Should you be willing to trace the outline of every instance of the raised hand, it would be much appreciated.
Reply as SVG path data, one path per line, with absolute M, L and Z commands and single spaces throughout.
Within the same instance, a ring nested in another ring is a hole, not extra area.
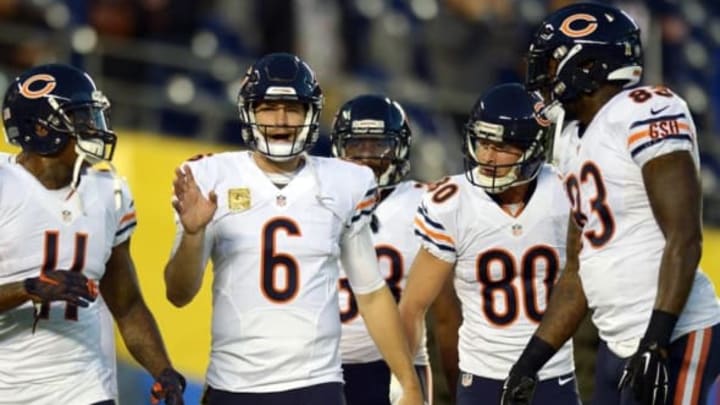
M 96 283 L 83 275 L 82 273 L 65 270 L 55 270 L 43 273 L 37 277 L 29 278 L 24 280 L 24 287 L 28 294 L 31 295 L 34 301 L 50 302 L 51 301 L 66 301 L 72 304 L 87 308 L 90 302 L 94 302 L 98 294 L 98 289 Z
M 217 197 L 214 191 L 210 191 L 207 197 L 203 196 L 195 180 L 191 170 L 188 166 L 184 166 L 175 170 L 176 177 L 173 182 L 174 196 L 172 204 L 178 215 L 186 233 L 190 234 L 194 234 L 202 230 L 211 220 L 217 208 Z

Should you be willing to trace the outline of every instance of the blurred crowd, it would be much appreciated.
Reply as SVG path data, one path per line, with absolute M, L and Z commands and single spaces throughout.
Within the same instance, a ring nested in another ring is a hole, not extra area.
M 362 92 L 385 92 L 406 104 L 415 131 L 415 176 L 426 180 L 461 169 L 459 155 L 460 131 L 475 97 L 495 83 L 523 80 L 524 56 L 531 33 L 549 11 L 573 2 L 566 0 L 234 0 L 4 0 L 0 2 L 0 84 L 4 88 L 10 76 L 31 65 L 52 60 L 71 62 L 91 72 L 114 103 L 115 127 L 147 130 L 226 143 L 241 143 L 234 100 L 242 73 L 257 56 L 274 51 L 290 51 L 302 56 L 315 69 L 327 98 L 322 120 L 327 130 L 335 109 L 346 99 Z M 612 2 L 631 13 L 641 26 L 645 44 L 646 82 L 664 83 L 688 100 L 701 134 L 706 195 L 720 195 L 720 123 L 716 118 L 720 112 L 720 21 L 720 3 L 712 0 L 620 0 Z M 316 153 L 328 154 L 328 141 L 319 142 Z

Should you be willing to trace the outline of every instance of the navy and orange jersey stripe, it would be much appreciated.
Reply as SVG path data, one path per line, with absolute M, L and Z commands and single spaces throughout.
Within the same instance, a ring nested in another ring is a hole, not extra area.
M 668 139 L 692 141 L 693 136 L 691 127 L 688 122 L 689 120 L 684 112 L 679 114 L 666 115 L 633 122 L 630 126 L 630 134 L 627 140 L 627 145 L 633 157 L 649 147 Z
M 137 226 L 136 212 L 133 210 L 124 215 L 120 220 L 118 224 L 118 229 L 115 234 L 116 237 L 121 235 Z M 132 209 L 132 204 L 131 207 Z
M 455 252 L 455 241 L 447 232 L 443 225 L 429 218 L 427 210 L 423 203 L 421 203 L 417 211 L 414 222 L 415 228 L 414 233 L 424 240 L 432 244 L 442 251 Z
M 355 211 L 349 223 L 354 223 L 364 216 L 370 215 L 374 212 L 376 205 L 378 201 L 378 188 L 370 188 L 365 194 L 363 198 L 355 207 Z

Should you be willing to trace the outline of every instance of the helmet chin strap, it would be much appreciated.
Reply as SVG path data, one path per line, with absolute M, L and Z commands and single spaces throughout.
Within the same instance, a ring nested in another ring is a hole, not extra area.
M 389 184 L 393 175 L 395 171 L 396 167 L 395 165 L 391 163 L 384 172 L 377 177 L 377 184 L 379 189 L 383 189 L 386 188 L 393 186 Z
M 91 165 L 101 162 L 106 163 L 113 178 L 113 188 L 115 205 L 115 209 L 118 210 L 122 207 L 122 184 L 115 167 L 110 161 L 98 158 L 92 155 L 88 154 L 76 145 L 77 158 L 75 160 L 73 170 L 73 176 L 71 184 L 72 191 L 77 191 L 80 181 L 80 174 L 83 164 L 86 162 Z M 84 210 L 81 205 L 81 209 L 84 213 Z
M 556 148 L 556 144 L 562 139 L 563 127 L 566 113 L 560 102 L 556 99 L 544 108 L 541 113 L 547 117 L 554 125 L 554 132 L 548 146 L 548 158 L 551 164 L 558 166 L 561 161 L 561 153 L 566 152 L 560 148 Z

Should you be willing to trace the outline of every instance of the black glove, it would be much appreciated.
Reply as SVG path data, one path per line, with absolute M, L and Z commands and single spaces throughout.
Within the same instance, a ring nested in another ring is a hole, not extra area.
M 528 405 L 532 403 L 533 398 L 537 382 L 537 376 L 531 376 L 533 377 L 517 374 L 511 371 L 509 375 L 505 380 L 503 384 L 500 405 Z
M 152 386 L 151 393 L 151 403 L 155 405 L 160 403 L 160 400 L 164 400 L 166 405 L 184 405 L 183 393 L 186 387 L 186 381 L 184 377 L 172 368 L 165 368 Z
M 530 339 L 519 359 L 513 366 L 503 384 L 501 395 L 501 405 L 524 405 L 532 403 L 533 398 L 538 379 L 537 374 L 544 364 L 558 351 L 535 334 Z
M 39 277 L 29 278 L 24 280 L 24 287 L 28 294 L 32 296 L 34 300 L 46 302 L 55 301 L 66 301 L 72 304 L 87 308 L 90 302 L 94 302 L 98 294 L 98 288 L 94 281 L 89 279 L 79 272 L 64 270 L 55 270 L 42 273 Z
M 652 313 L 648 327 L 636 353 L 627 361 L 618 386 L 619 391 L 629 386 L 632 387 L 633 397 L 642 405 L 663 405 L 667 403 L 669 377 L 667 369 L 668 349 L 671 336 L 678 318 L 677 315 L 661 310 L 655 309 Z
M 634 398 L 640 405 L 663 405 L 667 404 L 668 389 L 667 350 L 659 346 L 657 342 L 648 342 L 642 341 L 638 350 L 626 363 L 622 376 L 618 385 L 618 390 L 631 386 Z

